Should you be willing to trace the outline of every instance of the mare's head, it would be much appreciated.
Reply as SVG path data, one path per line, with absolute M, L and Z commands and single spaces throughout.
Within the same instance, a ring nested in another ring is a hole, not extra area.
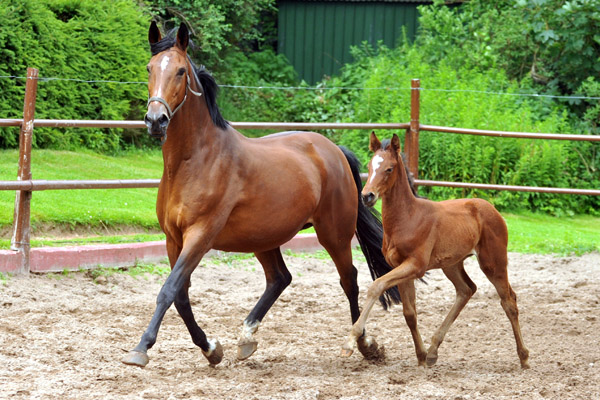
M 189 42 L 189 34 L 186 25 L 181 23 L 175 39 L 163 40 L 157 25 L 153 20 L 150 27 L 148 36 L 152 52 L 152 57 L 146 68 L 149 74 L 148 83 L 149 100 L 147 105 L 148 109 L 144 119 L 150 135 L 165 141 L 167 128 L 171 119 L 185 101 L 190 83 L 190 76 L 194 76 L 194 71 L 189 71 L 192 67 L 187 61 L 187 49 Z
M 396 180 L 400 169 L 405 168 L 402 161 L 400 140 L 395 133 L 390 141 L 386 140 L 381 143 L 373 131 L 370 136 L 370 141 L 369 148 L 374 154 L 368 166 L 369 171 L 367 181 L 362 191 L 362 199 L 364 204 L 370 207 L 374 205 L 379 198 L 393 185 Z

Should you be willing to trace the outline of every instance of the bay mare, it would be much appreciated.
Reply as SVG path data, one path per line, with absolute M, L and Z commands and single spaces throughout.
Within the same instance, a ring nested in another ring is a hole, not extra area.
M 161 140 L 164 164 L 163 175 L 159 186 L 156 210 L 160 226 L 165 233 L 168 256 L 172 271 L 158 294 L 156 309 L 138 345 L 122 359 L 123 363 L 144 367 L 149 361 L 147 351 L 155 344 L 160 325 L 167 309 L 174 303 L 193 340 L 211 364 L 219 364 L 224 353 L 217 339 L 209 339 L 195 320 L 188 296 L 191 274 L 209 248 L 237 252 L 253 252 L 264 268 L 266 289 L 243 323 L 237 357 L 244 360 L 257 350 L 257 341 L 254 336 L 264 316 L 292 279 L 279 248 L 301 229 L 313 226 L 320 243 L 329 253 L 339 273 L 341 285 L 349 301 L 351 321 L 355 322 L 359 317 L 357 273 L 352 261 L 351 240 L 356 234 L 374 279 L 391 271 L 381 252 L 383 234 L 380 220 L 360 202 L 359 162 L 352 153 L 339 147 L 320 134 L 308 132 L 287 132 L 256 139 L 247 138 L 232 128 L 222 117 L 216 103 L 217 86 L 212 76 L 203 68 L 196 68 L 187 55 L 189 39 L 188 29 L 182 23 L 175 37 L 163 37 L 154 21 L 148 30 L 152 56 L 148 65 L 148 107 L 145 119 L 149 134 Z M 367 358 L 377 356 L 377 343 L 362 333 L 358 339 L 359 348 Z M 384 307 L 400 300 L 397 290 L 390 290 L 380 298 Z
M 366 184 L 362 191 L 363 201 L 370 206 L 381 197 L 384 234 L 383 253 L 393 270 L 375 280 L 368 289 L 366 302 L 359 319 L 354 324 L 348 339 L 342 348 L 342 355 L 350 357 L 356 342 L 364 330 L 368 315 L 378 297 L 391 287 L 398 287 L 403 303 L 403 313 L 412 335 L 419 365 L 434 365 L 438 358 L 438 349 L 451 325 L 478 288 L 465 272 L 463 261 L 468 257 L 475 255 L 483 272 L 493 285 L 500 297 L 501 305 L 510 321 L 516 342 L 518 355 L 522 368 L 529 368 L 528 358 L 529 353 L 523 342 L 518 317 L 517 298 L 508 281 L 507 265 L 508 261 L 507 253 L 508 231 L 504 219 L 490 203 L 482 199 L 460 199 L 437 202 L 415 197 L 403 163 L 399 138 L 395 134 L 390 141 L 380 142 L 374 132 L 370 135 L 370 149 L 374 154 L 369 164 L 369 173 Z M 440 268 L 456 289 L 456 300 L 447 316 L 432 338 L 430 347 L 426 350 L 417 327 L 414 280 L 422 277 L 429 269 Z

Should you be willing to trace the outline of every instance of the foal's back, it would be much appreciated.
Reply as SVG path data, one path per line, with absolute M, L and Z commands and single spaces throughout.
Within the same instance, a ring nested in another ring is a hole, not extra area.
M 477 255 L 495 253 L 496 257 L 506 253 L 508 234 L 506 223 L 494 206 L 484 199 L 457 199 L 438 202 L 423 199 L 417 200 L 422 206 L 423 212 L 430 224 L 429 237 L 433 239 L 428 269 L 448 267 L 460 262 L 470 255 Z

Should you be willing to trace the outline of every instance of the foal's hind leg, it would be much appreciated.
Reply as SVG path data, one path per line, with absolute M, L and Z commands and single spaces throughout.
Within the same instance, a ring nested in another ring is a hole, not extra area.
M 256 351 L 258 342 L 253 338 L 253 334 L 257 331 L 260 323 L 268 311 L 284 290 L 292 281 L 292 277 L 287 268 L 284 261 L 279 248 L 270 251 L 255 253 L 255 255 L 263 267 L 266 279 L 266 287 L 264 292 L 258 302 L 245 320 L 241 337 L 238 343 L 238 359 L 243 360 L 248 358 Z
M 529 352 L 525 346 L 523 340 L 518 319 L 519 310 L 518 312 L 516 293 L 512 290 L 508 280 L 507 265 L 507 258 L 505 250 L 501 255 L 496 255 L 492 252 L 479 251 L 478 259 L 482 270 L 495 287 L 500 298 L 502 307 L 510 321 L 516 342 L 517 350 L 521 365 L 524 370 L 530 367 L 528 362 Z
M 432 337 L 431 344 L 428 350 L 426 359 L 428 367 L 434 365 L 438 358 L 438 349 L 444 338 L 448 330 L 464 307 L 476 291 L 477 287 L 468 276 L 465 271 L 463 261 L 449 268 L 444 268 L 443 271 L 447 278 L 454 284 L 456 291 L 456 299 L 454 304 L 441 325 Z

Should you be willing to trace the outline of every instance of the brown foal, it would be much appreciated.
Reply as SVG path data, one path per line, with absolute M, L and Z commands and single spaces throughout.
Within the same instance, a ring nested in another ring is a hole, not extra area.
M 529 353 L 523 342 L 519 323 L 516 296 L 509 283 L 507 273 L 507 247 L 508 233 L 504 219 L 490 203 L 481 199 L 460 199 L 435 202 L 415 197 L 411 190 L 402 160 L 400 143 L 397 134 L 389 141 L 380 142 L 374 132 L 370 135 L 370 150 L 375 153 L 369 165 L 368 181 L 362 191 L 363 202 L 370 207 L 381 197 L 384 234 L 382 249 L 387 261 L 395 269 L 375 280 L 368 290 L 365 306 L 359 318 L 353 326 L 348 340 L 343 346 L 342 355 L 350 356 L 358 338 L 363 334 L 367 317 L 376 300 L 385 290 L 397 285 L 402 299 L 404 316 L 413 338 L 419 365 L 434 366 L 438 357 L 438 349 L 448 330 L 463 308 L 476 291 L 476 286 L 466 274 L 463 263 L 466 258 L 472 255 L 477 256 L 480 268 L 495 287 L 500 297 L 502 306 L 511 323 L 522 368 L 529 368 L 528 357 Z M 426 271 L 439 267 L 456 288 L 456 300 L 445 320 L 433 336 L 430 347 L 426 350 L 417 327 L 414 280 L 423 277 Z

